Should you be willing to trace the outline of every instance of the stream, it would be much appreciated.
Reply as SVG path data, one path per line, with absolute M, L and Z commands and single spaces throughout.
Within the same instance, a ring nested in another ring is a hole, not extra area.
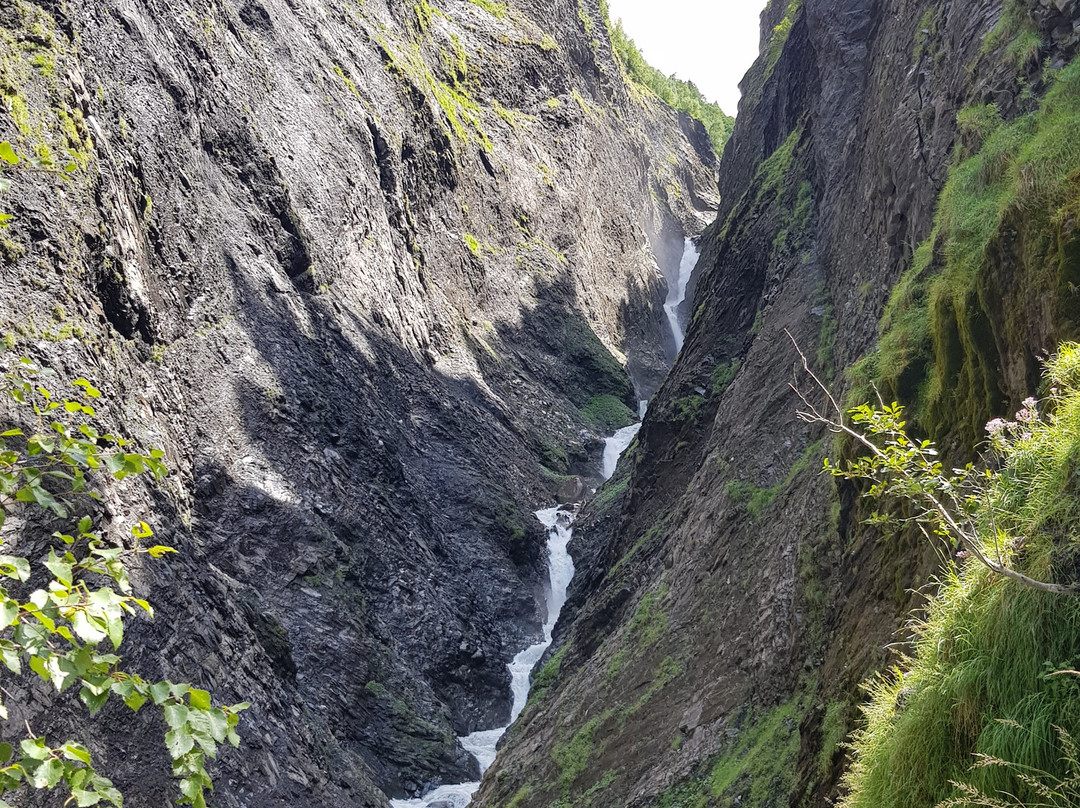
M 664 305 L 665 310 L 674 340 L 676 354 L 680 351 L 683 345 L 685 336 L 683 327 L 679 320 L 678 310 L 685 298 L 686 289 L 699 257 L 697 250 L 691 239 L 686 237 L 676 283 L 669 285 L 668 295 Z
M 551 643 L 553 631 L 567 596 L 567 591 L 574 574 L 574 564 L 568 550 L 572 535 L 573 513 L 557 506 L 535 512 L 536 517 L 548 530 L 547 545 L 549 564 L 547 611 L 542 640 L 518 653 L 508 667 L 511 675 L 512 705 L 509 725 L 494 729 L 476 732 L 458 739 L 464 749 L 477 759 L 482 776 L 495 760 L 498 742 L 524 709 L 529 694 L 531 673 Z M 678 309 L 684 299 L 687 285 L 699 257 L 692 240 L 686 238 L 676 284 L 670 286 L 664 306 L 677 351 L 681 350 L 684 340 L 684 332 L 678 316 Z M 396 799 L 390 801 L 392 808 L 466 808 L 480 785 L 480 781 L 440 786 L 419 799 Z M 640 422 L 621 429 L 605 440 L 601 464 L 601 475 L 606 482 L 614 475 L 619 459 L 633 441 L 641 427 Z M 648 402 L 639 402 L 639 417 L 644 417 Z
M 549 557 L 549 594 L 547 600 L 547 615 L 543 628 L 543 639 L 517 654 L 508 667 L 511 674 L 511 686 L 513 699 L 510 720 L 511 725 L 524 709 L 529 693 L 531 672 L 552 642 L 552 633 L 566 599 L 569 584 L 574 574 L 574 564 L 567 548 L 572 537 L 573 513 L 555 506 L 535 513 L 536 518 L 549 530 L 547 545 Z M 391 800 L 392 808 L 465 808 L 480 785 L 480 781 L 441 786 L 419 799 L 403 799 Z M 495 729 L 477 732 L 458 738 L 464 749 L 476 757 L 482 774 L 495 760 L 498 743 L 510 724 Z

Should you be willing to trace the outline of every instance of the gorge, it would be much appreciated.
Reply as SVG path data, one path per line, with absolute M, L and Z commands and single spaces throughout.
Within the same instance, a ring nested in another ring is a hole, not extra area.
M 248 702 L 230 746 L 208 763 L 217 807 L 480 808 L 933 808 L 971 788 L 1033 804 L 1030 788 L 1007 773 L 969 771 L 978 752 L 1063 778 L 1069 762 L 1060 730 L 1080 739 L 1080 614 L 1071 596 L 1032 595 L 978 571 L 962 549 L 918 530 L 901 502 L 875 512 L 858 483 L 821 474 L 823 462 L 857 459 L 854 446 L 797 417 L 800 358 L 845 405 L 900 402 L 912 434 L 940 448 L 943 467 L 997 473 L 984 426 L 1038 400 L 1060 451 L 1029 534 L 1006 537 L 1006 562 L 1068 586 L 1080 581 L 1075 481 L 1080 438 L 1065 415 L 1075 375 L 1063 359 L 1046 382 L 1042 363 L 1080 335 L 1080 60 L 1080 2 L 1058 0 L 770 0 L 734 124 L 690 85 L 652 71 L 600 0 L 0 0 L 0 363 L 9 389 L 25 358 L 53 372 L 49 386 L 98 391 L 85 423 L 162 453 L 162 480 L 91 470 L 93 524 L 110 547 L 130 549 L 141 524 L 177 553 L 131 561 L 131 584 L 158 612 L 128 618 L 118 654 L 145 677 L 189 682 L 221 703 Z M 114 695 L 88 718 L 84 694 L 8 664 L 0 745 L 7 767 L 24 760 L 27 734 L 77 739 L 134 808 L 184 801 L 163 736 L 178 712 L 131 711 Z M 2 552 L 41 564 L 71 528 L 5 487 L 0 493 Z M 70 782 L 7 792 L 13 805 L 59 805 Z M 2 429 L 50 429 L 4 396 Z M 0 632 L 0 650 L 21 629 L 11 621 Z

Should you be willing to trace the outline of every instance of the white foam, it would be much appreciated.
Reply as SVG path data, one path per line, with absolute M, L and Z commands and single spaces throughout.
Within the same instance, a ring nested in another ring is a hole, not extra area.
M 601 467 L 601 475 L 606 482 L 614 475 L 619 459 L 632 442 L 642 425 L 638 423 L 619 430 L 611 437 L 606 438 Z
M 680 351 L 684 342 L 684 332 L 678 317 L 678 309 L 685 298 L 686 288 L 699 257 L 698 253 L 692 241 L 687 237 L 684 246 L 684 250 L 680 264 L 677 282 L 673 285 L 669 285 L 668 295 L 664 307 L 675 343 L 676 352 Z
M 535 512 L 536 517 L 548 530 L 549 579 L 547 597 L 547 618 L 544 624 L 542 640 L 518 653 L 508 667 L 511 674 L 511 686 L 513 699 L 510 723 L 517 719 L 527 703 L 531 672 L 552 642 L 552 633 L 566 599 L 568 587 L 574 575 L 574 563 L 567 549 L 572 537 L 573 514 L 555 507 Z M 390 801 L 393 808 L 425 808 L 435 802 L 442 801 L 450 802 L 456 808 L 466 808 L 480 785 L 479 781 L 441 786 L 418 799 L 398 799 Z M 490 767 L 496 758 L 498 743 L 508 726 L 476 732 L 458 739 L 464 749 L 476 757 L 482 774 Z

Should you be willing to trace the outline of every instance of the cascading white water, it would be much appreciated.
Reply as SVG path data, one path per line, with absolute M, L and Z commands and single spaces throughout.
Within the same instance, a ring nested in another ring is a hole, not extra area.
M 678 309 L 685 298 L 686 288 L 699 257 L 695 246 L 690 239 L 686 237 L 677 282 L 669 287 L 668 295 L 664 307 L 675 343 L 676 352 L 680 351 L 684 342 L 684 332 L 678 317 Z
M 517 719 L 527 703 L 531 672 L 552 641 L 552 633 L 566 599 L 568 587 L 574 575 L 574 563 L 567 549 L 572 536 L 573 514 L 556 506 L 536 512 L 537 519 L 548 528 L 549 588 L 547 603 L 547 617 L 544 624 L 542 641 L 520 652 L 509 665 L 513 698 L 510 723 Z M 403 800 L 391 800 L 392 808 L 421 808 L 440 802 L 447 802 L 455 808 L 465 808 L 480 785 L 479 781 L 441 786 L 419 799 Z M 498 742 L 508 726 L 479 732 L 458 738 L 464 749 L 476 756 L 482 774 L 495 760 Z
M 612 437 L 606 438 L 601 465 L 601 475 L 606 482 L 614 475 L 618 461 L 622 454 L 629 446 L 641 427 L 641 423 L 637 423 L 619 430 Z

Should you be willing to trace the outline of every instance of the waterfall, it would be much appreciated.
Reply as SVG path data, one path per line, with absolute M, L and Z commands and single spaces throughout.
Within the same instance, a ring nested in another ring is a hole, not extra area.
M 531 672 L 551 643 L 553 630 L 566 599 L 568 587 L 574 574 L 574 563 L 567 549 L 572 537 L 573 514 L 555 506 L 535 513 L 536 518 L 549 530 L 547 543 L 549 573 L 547 611 L 542 640 L 520 652 L 509 665 L 513 700 L 510 723 L 517 719 L 527 703 Z M 465 808 L 480 785 L 479 781 L 441 786 L 419 799 L 403 799 L 391 800 L 392 808 L 422 808 L 438 803 L 445 803 L 456 808 Z M 458 738 L 463 748 L 475 756 L 483 773 L 495 760 L 498 742 L 510 725 L 499 728 L 477 732 Z
M 622 454 L 629 446 L 641 427 L 641 423 L 637 423 L 617 431 L 613 436 L 606 439 L 601 466 L 601 475 L 606 482 L 614 475 L 618 461 Z
M 675 343 L 676 353 L 680 351 L 684 342 L 684 331 L 678 317 L 678 310 L 685 298 L 686 288 L 698 260 L 698 253 L 692 241 L 686 237 L 682 257 L 679 268 L 677 283 L 669 285 L 668 297 L 665 302 L 664 307 Z

